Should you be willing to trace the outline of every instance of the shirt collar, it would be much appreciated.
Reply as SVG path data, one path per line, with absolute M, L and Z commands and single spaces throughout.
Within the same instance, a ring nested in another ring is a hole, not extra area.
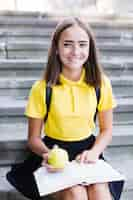
M 82 85 L 82 87 L 85 83 L 84 78 L 85 80 L 85 69 L 83 69 L 81 75 L 80 79 L 78 81 L 74 81 L 67 79 L 61 72 L 60 77 L 60 83 L 74 86 L 75 85 Z

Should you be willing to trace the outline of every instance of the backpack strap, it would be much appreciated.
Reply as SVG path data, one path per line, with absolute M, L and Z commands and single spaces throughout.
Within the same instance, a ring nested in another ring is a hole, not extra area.
M 97 100 L 97 104 L 96 111 L 94 117 L 94 122 L 96 122 L 96 118 L 98 111 L 98 106 L 100 98 L 100 88 L 98 86 L 96 89 L 95 87 L 95 91 Z
M 52 87 L 51 87 L 47 85 L 46 86 L 46 100 L 45 98 L 46 102 L 46 106 L 47 110 L 44 120 L 44 122 L 46 122 L 48 115 L 48 114 L 50 107 L 51 100 L 52 94 Z

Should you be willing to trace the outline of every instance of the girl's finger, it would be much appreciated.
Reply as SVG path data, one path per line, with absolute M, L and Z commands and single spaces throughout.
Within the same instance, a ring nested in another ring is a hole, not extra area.
M 96 161 L 96 159 L 91 157 L 90 156 L 87 152 L 84 160 L 85 163 L 95 163 Z
M 43 159 L 47 161 L 48 159 L 48 153 L 45 153 L 42 155 Z
M 44 159 L 41 164 L 42 166 L 46 167 L 47 165 L 46 161 Z
M 44 162 L 43 166 L 45 166 L 49 173 L 50 172 L 58 172 L 64 170 L 61 168 L 55 168 L 51 165 L 49 165 L 49 164 Z
M 81 154 L 80 158 L 80 162 L 83 163 L 85 159 L 86 155 L 86 151 L 85 151 Z
M 89 160 L 87 154 L 86 155 L 84 159 L 84 163 L 89 163 Z
M 80 159 L 81 155 L 79 155 L 81 154 L 77 155 L 75 160 L 78 162 L 80 162 Z
M 57 172 L 61 172 L 63 169 L 50 168 L 47 168 L 48 172 L 53 173 Z

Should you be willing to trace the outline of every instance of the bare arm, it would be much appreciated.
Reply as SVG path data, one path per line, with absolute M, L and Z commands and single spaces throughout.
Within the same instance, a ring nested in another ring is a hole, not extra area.
M 112 108 L 111 110 L 99 112 L 98 114 L 99 122 L 99 133 L 93 146 L 90 150 L 86 150 L 84 151 L 76 157 L 76 160 L 80 162 L 95 162 L 99 157 L 99 156 L 104 150 L 111 141 L 112 137 L 112 117 L 113 119 Z
M 49 150 L 46 145 L 42 142 L 41 136 L 41 132 L 43 125 L 43 119 L 29 118 L 28 119 L 28 145 L 31 150 L 40 156 L 41 156 L 49 151 Z
M 113 112 L 111 108 L 110 110 L 104 111 L 98 113 L 99 125 L 99 133 L 97 137 L 96 138 L 95 144 L 94 145 L 92 149 L 96 154 L 100 155 L 111 141 L 112 139 L 112 126 L 113 116 Z

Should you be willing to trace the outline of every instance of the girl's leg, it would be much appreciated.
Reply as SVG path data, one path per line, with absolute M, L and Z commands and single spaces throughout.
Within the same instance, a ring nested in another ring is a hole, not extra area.
M 61 191 L 56 193 L 53 195 L 54 199 L 59 200 L 88 200 L 88 197 L 86 188 L 83 186 L 77 185 L 70 188 L 66 189 L 65 189 Z
M 87 186 L 87 188 L 88 196 L 89 200 L 112 200 L 111 194 L 109 190 L 108 183 L 96 183 L 98 184 L 94 184 Z

